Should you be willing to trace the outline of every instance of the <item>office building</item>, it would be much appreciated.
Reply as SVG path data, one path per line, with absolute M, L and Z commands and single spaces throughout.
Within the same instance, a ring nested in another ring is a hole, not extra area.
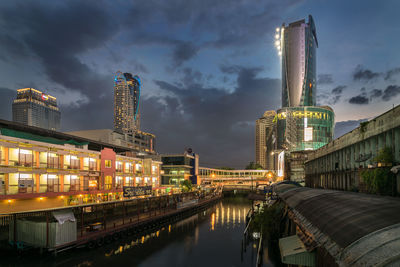
M 12 113 L 13 121 L 27 125 L 32 126 L 38 127 L 50 130 L 56 131 L 60 129 L 60 120 L 61 114 L 57 105 L 57 101 L 55 97 L 45 94 L 42 92 L 33 88 L 24 88 L 17 90 L 17 96 L 12 105 Z
M 304 19 L 291 23 L 288 25 L 283 24 L 281 28 L 276 28 L 275 43 L 281 56 L 282 66 L 282 107 L 312 106 L 316 106 L 316 50 L 318 43 L 316 33 L 316 28 L 312 17 L 310 14 L 307 24 Z
M 162 166 L 161 185 L 170 185 L 179 186 L 182 181 L 186 180 L 190 180 L 194 185 L 198 184 L 199 162 L 199 155 L 194 153 L 189 153 L 185 152 L 184 154 L 180 154 L 164 155 L 161 156 Z
M 255 147 L 256 155 L 256 163 L 261 165 L 265 169 L 272 170 L 276 170 L 275 161 L 275 157 L 274 152 L 276 144 L 276 124 L 274 123 L 274 119 L 276 115 L 276 112 L 272 110 L 273 111 L 266 111 L 263 116 L 256 121 L 256 137 L 255 135 L 256 141 Z
M 122 73 L 119 70 L 114 78 L 114 129 L 118 132 L 124 134 L 134 134 L 135 132 L 140 130 L 140 108 L 139 110 L 140 101 L 141 81 L 138 76 L 133 76 L 129 73 Z
M 321 147 L 332 141 L 334 130 L 334 112 L 330 107 L 324 106 L 311 106 L 307 107 L 287 107 L 278 110 L 276 119 L 278 132 L 278 148 L 292 151 L 313 150 Z

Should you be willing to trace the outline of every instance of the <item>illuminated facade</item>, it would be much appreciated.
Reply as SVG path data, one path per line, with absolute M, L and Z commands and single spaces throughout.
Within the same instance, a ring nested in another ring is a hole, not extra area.
M 275 157 L 274 152 L 276 144 L 276 124 L 273 122 L 276 115 L 276 111 L 266 111 L 263 116 L 256 121 L 256 134 L 255 138 L 256 142 L 255 146 L 256 156 L 256 163 L 261 165 L 264 168 L 270 170 L 276 170 Z
M 24 88 L 17 90 L 17 96 L 12 105 L 12 111 L 13 121 L 27 125 L 32 126 L 43 128 L 51 130 L 56 131 L 60 129 L 60 120 L 61 114 L 57 105 L 57 102 L 55 97 L 45 94 L 42 92 L 33 88 Z
M 281 56 L 282 62 L 282 107 L 311 106 L 316 105 L 316 50 L 318 43 L 316 33 L 316 28 L 312 16 L 309 14 L 309 20 L 307 24 L 304 19 L 291 23 L 286 27 L 284 23 L 281 28 L 276 28 L 276 39 L 275 43 Z
M 330 107 L 324 106 L 319 107 L 315 106 L 311 106 L 309 107 L 288 107 L 279 109 L 275 120 L 277 124 L 278 134 L 278 148 L 290 151 L 315 150 L 329 143 L 333 139 L 334 127 L 334 112 Z
M 57 132 L 41 132 L 31 127 L 25 127 L 0 121 L 0 210 L 4 213 L 66 206 L 107 201 L 113 201 L 123 199 L 122 191 L 124 186 L 140 186 L 151 185 L 154 190 L 158 190 L 160 185 L 160 168 L 161 162 L 147 157 L 129 156 L 130 149 L 92 141 Z
M 133 134 L 140 129 L 140 111 L 139 107 L 140 101 L 141 81 L 138 76 L 133 76 L 129 73 L 123 73 L 118 71 L 114 79 L 114 128 L 117 132 L 125 134 Z
M 199 155 L 192 153 L 183 153 L 185 154 L 162 155 L 161 160 L 163 165 L 162 166 L 163 173 L 161 177 L 161 185 L 170 185 L 179 186 L 182 181 L 186 180 L 190 180 L 194 184 L 198 184 L 199 162 Z

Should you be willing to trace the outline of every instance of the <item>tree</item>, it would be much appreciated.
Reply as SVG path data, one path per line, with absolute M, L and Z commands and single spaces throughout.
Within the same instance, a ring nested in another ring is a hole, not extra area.
M 251 162 L 244 168 L 247 170 L 262 170 L 264 169 L 260 164 L 252 162 Z
M 181 180 L 180 186 L 181 186 L 183 191 L 186 192 L 187 192 L 191 191 L 193 186 L 192 187 L 192 183 L 191 180 L 183 180 L 182 182 Z
M 386 147 L 382 149 L 378 152 L 378 155 L 373 159 L 378 163 L 390 164 L 394 162 L 392 150 L 390 147 Z

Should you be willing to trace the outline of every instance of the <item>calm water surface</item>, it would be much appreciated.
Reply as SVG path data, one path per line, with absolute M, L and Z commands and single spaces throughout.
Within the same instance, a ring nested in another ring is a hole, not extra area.
M 34 254 L 16 258 L 3 258 L 0 262 L 0 266 L 121 266 L 208 266 L 255 266 L 257 248 L 255 243 L 250 242 L 246 247 L 245 252 L 241 253 L 243 233 L 245 226 L 245 217 L 252 203 L 245 198 L 227 198 L 204 211 L 174 224 L 164 226 L 158 230 L 142 236 L 135 237 L 131 236 L 124 238 L 102 247 L 90 250 L 86 249 L 78 249 L 58 254 L 56 257 L 52 256 L 40 257 Z M 264 266 L 275 266 L 268 258 L 268 249 L 264 249 Z

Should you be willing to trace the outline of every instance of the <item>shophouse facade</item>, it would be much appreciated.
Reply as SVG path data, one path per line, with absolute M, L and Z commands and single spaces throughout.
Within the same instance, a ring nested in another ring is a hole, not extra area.
M 123 199 L 123 186 L 139 186 L 150 185 L 156 190 L 160 183 L 160 162 L 144 156 L 136 157 L 134 152 L 110 145 L 82 139 L 67 139 L 73 136 L 52 132 L 50 137 L 46 130 L 27 126 L 20 127 L 18 124 L 5 121 L 0 121 L 0 213 L 39 209 Z M 131 156 L 119 155 L 124 152 Z

